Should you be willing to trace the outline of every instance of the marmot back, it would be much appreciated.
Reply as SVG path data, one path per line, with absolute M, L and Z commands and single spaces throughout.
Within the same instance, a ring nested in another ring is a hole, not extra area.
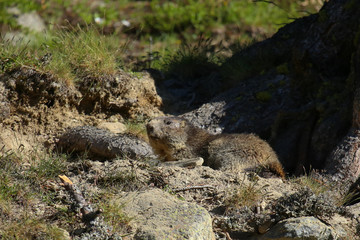
M 281 164 L 278 159 L 276 154 L 268 143 L 253 134 L 225 134 L 213 135 L 202 129 L 194 126 L 187 120 L 177 117 L 159 117 L 150 121 L 147 125 L 147 131 L 150 143 L 155 153 L 162 157 L 167 161 L 173 161 L 198 157 L 202 157 L 207 165 L 215 169 L 220 169 L 224 170 L 237 171 L 260 167 L 268 168 L 280 175 L 282 177 L 286 177 Z

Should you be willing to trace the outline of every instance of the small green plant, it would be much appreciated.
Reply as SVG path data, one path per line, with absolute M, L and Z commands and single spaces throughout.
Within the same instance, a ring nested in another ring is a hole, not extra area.
M 229 196 L 225 198 L 225 205 L 227 209 L 239 209 L 243 207 L 250 207 L 256 205 L 261 199 L 263 195 L 261 190 L 262 189 L 257 186 L 257 179 L 252 179 L 255 181 L 252 181 L 248 184 L 244 184 L 244 182 L 243 181 L 239 187 L 239 188 L 233 190 L 233 191 Z
M 66 166 L 67 156 L 64 154 L 55 154 L 51 153 L 41 152 L 35 150 L 31 157 L 31 165 L 28 171 L 27 178 L 38 181 L 42 180 L 43 181 L 57 177 L 59 174 L 63 174 L 66 170 Z
M 310 189 L 311 189 L 311 191 L 317 195 L 318 195 L 327 191 L 330 190 L 331 187 L 325 183 L 320 180 L 317 179 L 310 174 L 306 174 L 296 178 L 292 179 L 291 181 L 298 184 L 302 187 L 306 187 Z
M 145 124 L 144 120 L 127 120 L 125 123 L 126 129 L 126 133 L 136 136 L 142 139 L 147 140 L 147 133 Z
M 102 215 L 104 218 L 105 222 L 107 222 L 113 228 L 113 232 L 116 232 L 121 234 L 125 234 L 125 235 L 131 232 L 131 228 L 129 224 L 133 219 L 125 214 L 123 210 L 124 206 L 123 204 L 120 204 L 115 201 L 114 200 L 112 196 L 107 194 L 106 199 L 106 200 L 102 202 L 99 206 L 103 211 Z

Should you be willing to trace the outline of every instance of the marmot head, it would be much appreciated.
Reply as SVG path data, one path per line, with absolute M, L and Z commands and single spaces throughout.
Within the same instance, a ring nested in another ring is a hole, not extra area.
M 159 117 L 154 119 L 153 119 L 146 125 L 147 131 L 147 133 L 150 139 L 168 141 L 172 141 L 176 139 L 179 141 L 186 141 L 187 133 L 187 129 L 189 125 L 188 121 L 184 119 L 177 117 Z
M 188 138 L 188 129 L 191 125 L 187 120 L 177 117 L 159 117 L 154 119 L 153 119 L 146 125 L 147 131 L 148 136 L 150 144 L 154 150 L 157 154 L 163 156 L 168 160 L 173 160 L 173 154 L 186 147 L 186 143 Z

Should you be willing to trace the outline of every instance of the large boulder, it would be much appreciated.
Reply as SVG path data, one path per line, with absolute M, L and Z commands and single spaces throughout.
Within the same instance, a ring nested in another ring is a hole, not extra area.
M 117 204 L 123 205 L 124 213 L 130 217 L 134 217 L 134 220 L 129 223 L 136 231 L 134 239 L 182 239 L 205 240 L 210 240 L 215 238 L 212 228 L 212 221 L 209 213 L 204 208 L 199 206 L 196 204 L 180 200 L 173 196 L 159 189 L 153 189 L 144 191 L 127 193 L 127 195 L 117 200 Z

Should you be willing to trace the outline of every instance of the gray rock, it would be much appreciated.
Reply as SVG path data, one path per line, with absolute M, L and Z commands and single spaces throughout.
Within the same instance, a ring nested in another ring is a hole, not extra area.
M 356 181 L 359 176 L 360 172 L 360 151 L 359 147 L 360 141 L 360 131 L 352 129 L 344 139 L 340 143 L 334 150 L 330 156 L 327 160 L 324 168 L 327 172 L 330 179 L 336 182 L 337 181 L 348 184 L 348 185 L 352 184 Z
M 134 220 L 130 224 L 136 231 L 134 239 L 180 239 L 207 240 L 216 239 L 212 230 L 212 221 L 208 212 L 203 208 L 195 204 L 180 200 L 159 189 L 154 189 L 145 191 L 129 193 L 118 200 L 118 204 L 124 205 L 123 211 L 130 217 L 134 217 Z
M 260 240 L 273 240 L 278 239 L 276 240 L 298 239 L 307 240 L 305 239 L 312 240 L 325 240 L 338 239 L 338 236 L 334 229 L 321 222 L 321 221 L 314 217 L 301 217 L 297 218 L 291 218 L 281 221 L 274 226 L 271 230 L 264 235 L 254 238 Z
M 10 104 L 8 100 L 7 99 L 7 91 L 4 86 L 2 82 L 0 82 L 0 122 L 6 118 L 9 117 L 10 113 Z
M 109 131 L 90 126 L 83 126 L 70 129 L 61 136 L 57 144 L 59 148 L 68 152 L 88 152 L 90 156 L 94 156 L 107 159 L 111 159 L 117 156 L 126 156 L 132 158 L 141 158 L 146 157 L 153 158 L 154 156 L 151 147 L 144 141 L 134 136 L 123 134 L 114 134 Z
M 28 13 L 20 14 L 17 20 L 18 24 L 22 27 L 27 28 L 32 31 L 37 32 L 45 31 L 46 27 L 41 17 L 35 12 L 32 12 Z

